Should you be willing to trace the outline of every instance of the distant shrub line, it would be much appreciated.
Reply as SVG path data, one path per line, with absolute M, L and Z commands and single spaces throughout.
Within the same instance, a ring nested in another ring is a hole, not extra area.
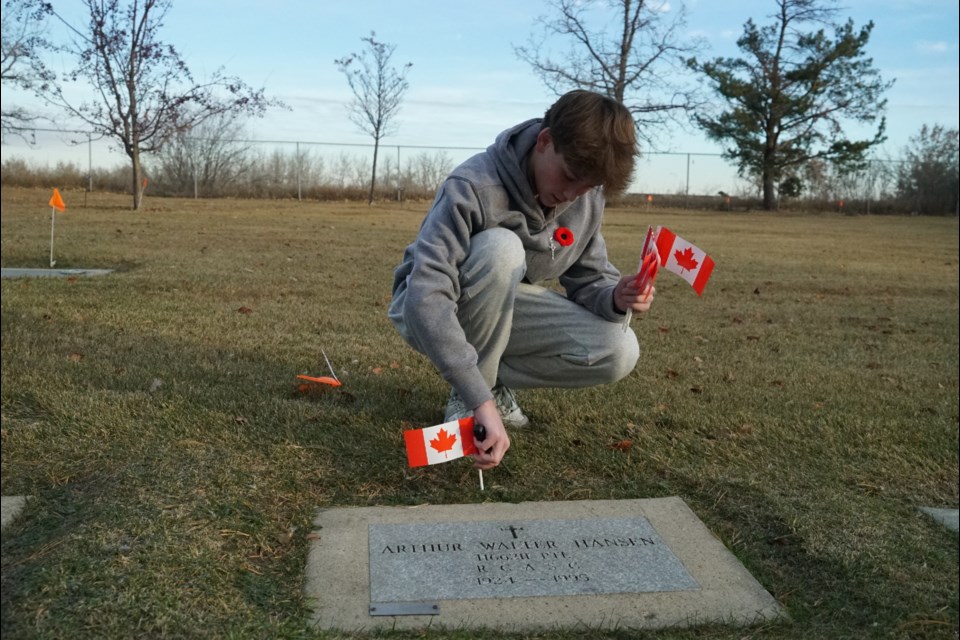
M 232 164 L 230 172 L 212 172 L 209 167 L 192 167 L 160 162 L 147 165 L 147 196 L 156 197 L 238 198 L 261 199 L 300 199 L 322 201 L 361 201 L 366 199 L 369 182 L 369 163 L 357 158 L 342 156 L 326 167 L 322 158 L 301 157 L 298 165 L 295 158 L 274 154 L 258 161 Z M 0 173 L 0 183 L 6 187 L 39 188 L 45 187 L 115 193 L 130 193 L 130 169 L 123 164 L 111 169 L 94 168 L 91 173 L 73 163 L 60 162 L 52 166 L 35 166 L 15 157 L 3 161 Z M 376 199 L 380 201 L 431 201 L 440 183 L 453 167 L 442 152 L 432 157 L 423 154 L 410 164 L 415 168 L 400 173 L 387 161 L 376 190 Z M 919 211 L 914 199 L 889 194 L 872 200 L 864 197 L 842 200 L 813 196 L 781 199 L 780 209 L 787 211 L 835 212 L 843 214 L 912 215 L 923 214 L 956 215 L 956 210 Z M 690 195 L 674 193 L 628 193 L 615 198 L 610 204 L 638 209 L 659 208 L 727 211 L 761 210 L 761 197 L 741 194 L 734 196 L 722 192 L 716 195 Z

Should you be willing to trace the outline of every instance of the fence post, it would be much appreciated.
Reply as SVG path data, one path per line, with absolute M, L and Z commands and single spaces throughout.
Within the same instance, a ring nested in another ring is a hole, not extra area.
M 397 202 L 400 202 L 402 198 L 401 173 L 401 168 L 400 164 L 401 160 L 401 150 L 400 145 L 397 145 L 397 157 L 396 180 L 396 198 Z
M 297 140 L 295 150 L 296 148 L 297 166 L 297 183 L 298 201 L 302 200 L 301 173 L 301 165 L 300 144 Z
M 92 192 L 92 136 L 89 132 L 87 135 L 88 139 L 88 192 Z
M 92 135 L 88 131 L 87 135 L 88 141 L 88 180 L 87 189 L 84 198 L 84 209 L 87 205 L 87 194 L 92 193 Z

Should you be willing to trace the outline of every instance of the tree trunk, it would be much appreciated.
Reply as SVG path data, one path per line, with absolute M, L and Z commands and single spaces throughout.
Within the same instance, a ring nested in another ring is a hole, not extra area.
M 139 149 L 135 147 L 131 155 L 132 165 L 132 183 L 133 205 L 133 210 L 139 210 L 141 203 L 141 197 L 142 193 L 140 187 L 141 166 Z
M 773 179 L 767 171 L 764 171 L 763 180 L 763 206 L 764 210 L 771 211 L 778 209 L 778 205 L 775 192 L 775 187 Z
M 372 174 L 370 188 L 368 199 L 368 206 L 373 203 L 376 179 L 379 144 L 378 137 L 375 141 L 373 161 Z
M 763 206 L 764 210 L 771 211 L 778 209 L 777 195 L 775 191 L 775 175 L 774 164 L 776 143 L 771 141 L 773 134 L 768 132 L 768 141 L 764 151 L 762 174 L 761 173 L 763 196 Z

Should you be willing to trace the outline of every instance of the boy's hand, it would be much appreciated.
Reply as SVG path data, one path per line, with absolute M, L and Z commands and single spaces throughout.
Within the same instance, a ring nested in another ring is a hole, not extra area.
M 476 422 L 484 425 L 486 429 L 486 438 L 482 441 L 474 441 L 479 451 L 473 455 L 475 460 L 474 467 L 478 469 L 489 469 L 498 465 L 510 446 L 510 441 L 502 422 L 495 400 L 489 399 L 474 410 L 474 418 Z
M 637 274 L 630 275 L 622 276 L 615 288 L 614 293 L 614 304 L 619 312 L 625 313 L 627 309 L 632 309 L 634 313 L 640 313 L 648 311 L 650 309 L 656 290 L 654 286 L 648 284 L 643 291 L 639 291 L 636 287 Z

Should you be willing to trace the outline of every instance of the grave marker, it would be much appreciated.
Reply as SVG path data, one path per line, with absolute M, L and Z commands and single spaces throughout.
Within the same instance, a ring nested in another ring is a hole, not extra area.
M 704 526 L 681 499 L 675 497 L 645 500 L 502 503 L 408 507 L 337 508 L 320 511 L 315 521 L 316 532 L 307 563 L 306 594 L 313 607 L 312 623 L 320 628 L 350 631 L 431 627 L 480 628 L 508 631 L 591 628 L 656 628 L 711 623 L 750 624 L 786 616 L 780 606 Z
M 644 517 L 567 520 L 537 520 L 415 524 L 370 524 L 368 533 L 370 568 L 370 600 L 375 603 L 456 599 L 650 592 L 699 589 L 699 585 Z

